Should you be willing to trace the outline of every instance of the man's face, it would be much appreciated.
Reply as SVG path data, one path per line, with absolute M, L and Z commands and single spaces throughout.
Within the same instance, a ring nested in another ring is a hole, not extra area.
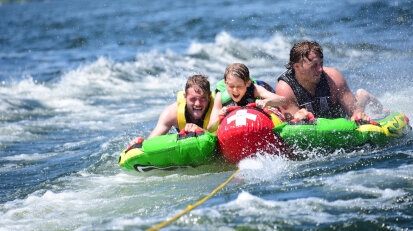
M 188 88 L 186 94 L 185 93 L 186 105 L 188 113 L 192 118 L 192 119 L 197 120 L 201 119 L 208 109 L 210 98 L 206 95 L 202 89 L 195 87 L 190 87 L 192 88 Z
M 238 102 L 240 101 L 245 94 L 247 90 L 247 88 L 251 83 L 250 79 L 246 84 L 241 78 L 234 76 L 230 74 L 231 75 L 228 75 L 225 82 L 227 90 L 233 101 Z
M 296 68 L 296 72 L 298 72 L 302 79 L 317 84 L 320 80 L 321 74 L 323 70 L 323 59 L 321 58 L 315 53 L 311 51 L 308 56 L 308 58 L 304 57 L 302 61 L 295 66 Z

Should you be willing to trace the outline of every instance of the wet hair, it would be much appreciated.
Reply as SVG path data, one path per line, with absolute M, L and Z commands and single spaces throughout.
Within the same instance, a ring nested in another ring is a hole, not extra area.
M 290 51 L 290 56 L 289 63 L 285 66 L 289 69 L 293 69 L 293 64 L 301 62 L 304 58 L 308 58 L 311 51 L 318 55 L 321 58 L 323 58 L 323 52 L 321 46 L 315 41 L 302 41 L 295 43 L 291 50 Z
M 231 75 L 235 76 L 241 79 L 246 83 L 250 80 L 250 77 L 249 70 L 246 65 L 239 63 L 235 63 L 230 65 L 226 68 L 224 76 L 224 80 L 226 81 L 228 76 Z
M 193 75 L 187 80 L 185 88 L 185 93 L 187 93 L 187 91 L 189 88 L 197 88 L 201 89 L 204 93 L 206 96 L 207 94 L 208 98 L 211 92 L 210 89 L 210 84 L 208 80 L 208 77 L 201 75 Z M 198 89 L 194 89 L 196 90 Z

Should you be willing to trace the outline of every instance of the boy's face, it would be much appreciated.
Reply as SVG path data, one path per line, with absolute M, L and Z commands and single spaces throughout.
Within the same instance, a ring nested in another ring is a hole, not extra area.
M 233 101 L 238 102 L 240 101 L 245 94 L 247 90 L 247 87 L 249 87 L 251 83 L 251 80 L 247 80 L 249 81 L 246 83 L 241 78 L 234 76 L 230 74 L 231 75 L 228 75 L 225 82 L 227 90 L 231 97 Z

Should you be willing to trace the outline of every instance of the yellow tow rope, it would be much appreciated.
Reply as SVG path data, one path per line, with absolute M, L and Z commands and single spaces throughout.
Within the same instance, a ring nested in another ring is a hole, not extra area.
M 211 193 L 207 196 L 198 202 L 192 205 L 188 205 L 186 209 L 169 220 L 163 222 L 147 230 L 148 231 L 155 231 L 166 226 L 167 225 L 176 220 L 183 215 L 188 212 L 192 210 L 203 203 L 211 197 L 218 191 L 224 187 L 227 183 L 229 183 L 236 174 L 239 173 L 240 169 L 239 169 L 231 175 L 225 182 L 218 187 Z

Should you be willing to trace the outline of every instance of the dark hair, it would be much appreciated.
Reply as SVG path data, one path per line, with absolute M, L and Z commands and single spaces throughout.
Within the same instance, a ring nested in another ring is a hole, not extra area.
M 187 93 L 187 90 L 192 87 L 199 87 L 199 89 L 203 90 L 204 93 L 209 97 L 211 92 L 210 89 L 210 84 L 208 80 L 208 77 L 201 75 L 192 75 L 187 81 L 185 88 L 185 93 Z
M 311 51 L 315 53 L 321 58 L 323 58 L 323 52 L 321 46 L 315 41 L 301 41 L 296 43 L 295 43 L 291 50 L 290 51 L 290 59 L 288 64 L 286 65 L 288 69 L 293 69 L 293 64 L 301 62 L 304 57 L 308 59 L 309 54 Z
M 225 82 L 227 80 L 227 76 L 230 75 L 236 76 L 236 77 L 240 78 L 246 83 L 248 82 L 250 78 L 249 69 L 243 64 L 239 63 L 235 63 L 228 66 L 225 71 L 224 78 Z

